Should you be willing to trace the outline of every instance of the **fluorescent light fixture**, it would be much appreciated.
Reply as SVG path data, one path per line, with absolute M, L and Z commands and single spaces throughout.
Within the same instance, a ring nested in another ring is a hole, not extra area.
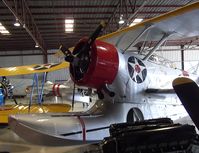
M 14 24 L 14 26 L 19 27 L 20 25 L 19 21 L 18 20 L 17 18 Z
M 72 24 L 65 24 L 65 28 L 73 28 L 74 25 Z
M 65 19 L 65 24 L 74 24 L 74 19 Z
M 4 31 L 0 31 L 0 33 L 5 34 L 9 34 L 9 31 L 5 30 Z
M 134 22 L 130 24 L 129 27 L 131 27 L 137 24 L 138 23 L 134 23 Z
M 73 32 L 73 28 L 68 28 L 64 30 L 66 31 L 64 32 Z
M 140 18 L 135 18 L 137 19 L 133 19 L 135 20 L 132 22 L 137 23 L 138 23 L 142 21 L 144 19 Z
M 37 42 L 35 45 L 35 48 L 38 48 L 39 46 Z
M 6 30 L 4 26 L 0 25 L 0 31 L 5 31 Z
M 133 20 L 133 22 L 128 26 L 130 27 L 136 25 L 136 24 L 141 22 L 143 19 L 141 18 L 137 18 Z
M 121 13 L 120 20 L 117 22 L 120 24 L 124 24 L 123 15 Z
M 118 24 L 119 23 L 120 24 L 124 24 L 124 20 L 119 20 Z
M 3 26 L 1 22 L 0 23 L 0 33 L 3 35 L 10 35 L 10 32 Z
M 74 28 L 73 30 L 74 24 L 74 19 L 65 19 L 65 32 L 73 32 Z

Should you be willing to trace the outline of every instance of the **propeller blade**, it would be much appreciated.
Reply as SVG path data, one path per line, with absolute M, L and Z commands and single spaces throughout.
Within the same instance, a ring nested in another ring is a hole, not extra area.
M 73 63 L 74 57 L 73 55 L 70 51 L 70 50 L 65 47 L 61 45 L 59 49 L 63 54 L 64 56 L 65 54 L 65 61 L 67 61 L 71 63 L 72 61 Z
M 89 45 L 93 45 L 92 44 L 99 35 L 102 30 L 106 25 L 107 24 L 103 21 L 101 21 L 99 26 L 98 26 L 94 32 L 95 33 L 91 33 L 93 34 L 89 37 L 88 42 Z
M 185 108 L 192 120 L 194 122 L 198 129 L 199 129 L 199 120 L 198 118 L 199 114 L 198 110 L 199 106 L 199 89 L 197 84 L 192 80 L 188 78 L 182 77 L 180 78 L 178 78 L 173 81 L 173 87 L 175 91 Z
M 76 56 L 86 51 L 87 50 L 88 50 L 95 40 L 99 35 L 101 31 L 106 25 L 107 24 L 103 21 L 101 21 L 100 24 L 93 33 L 92 33 L 87 41 L 87 43 L 85 43 L 85 45 L 81 48 L 80 52 L 79 50 L 77 54 L 74 55 Z
M 59 51 L 55 51 L 57 52 L 53 55 L 56 57 L 62 59 L 60 58 L 65 58 L 65 56 L 61 50 L 57 50 Z

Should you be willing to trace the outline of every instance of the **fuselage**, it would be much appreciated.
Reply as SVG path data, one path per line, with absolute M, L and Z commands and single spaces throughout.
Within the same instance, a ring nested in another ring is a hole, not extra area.
M 144 119 L 154 118 L 161 117 L 169 117 L 174 120 L 183 117 L 187 115 L 185 110 L 178 98 L 176 94 L 173 92 L 165 92 L 174 89 L 172 87 L 172 81 L 176 78 L 184 75 L 183 71 L 175 68 L 172 68 L 168 65 L 164 65 L 159 61 L 150 59 L 146 61 L 142 60 L 144 56 L 133 53 L 123 54 L 122 55 L 120 50 L 118 53 L 119 57 L 119 65 L 118 72 L 115 79 L 111 85 L 108 85 L 108 87 L 112 92 L 116 93 L 113 99 L 114 103 L 121 103 L 125 105 L 132 104 L 132 107 L 126 108 L 124 116 L 127 116 L 130 110 L 135 107 L 139 109 L 142 112 Z M 197 76 L 192 74 L 187 74 L 196 81 Z M 154 90 L 151 92 L 147 92 L 148 89 Z M 110 96 L 105 97 L 110 101 Z M 156 92 L 157 90 L 160 91 L 166 91 L 164 92 Z

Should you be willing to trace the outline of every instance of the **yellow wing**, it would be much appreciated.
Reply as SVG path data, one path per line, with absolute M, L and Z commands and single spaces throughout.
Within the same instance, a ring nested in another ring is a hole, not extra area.
M 98 38 L 98 40 L 106 41 L 107 42 L 112 44 L 121 49 L 126 49 L 133 42 L 134 45 L 139 42 L 144 41 L 156 41 L 161 39 L 165 34 L 173 33 L 175 34 L 168 38 L 168 40 L 172 40 L 185 38 L 189 37 L 198 36 L 199 34 L 199 19 L 198 21 L 199 13 L 199 2 L 194 3 L 171 12 L 165 14 L 145 21 L 141 23 L 134 26 L 125 28 L 123 29 L 104 36 Z M 135 41 L 137 42 L 134 42 L 134 40 L 139 37 L 141 37 Z
M 11 67 L 4 68 L 0 68 L 0 76 L 8 76 L 23 75 L 37 73 L 41 73 L 55 71 L 60 69 L 67 68 L 69 67 L 69 63 L 67 62 L 61 62 L 63 63 L 58 63 L 42 64 L 36 64 L 23 66 Z

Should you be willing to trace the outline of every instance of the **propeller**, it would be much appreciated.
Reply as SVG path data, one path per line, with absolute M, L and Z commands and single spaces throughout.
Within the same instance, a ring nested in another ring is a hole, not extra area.
M 68 61 L 70 64 L 72 62 L 74 57 L 69 49 L 68 49 L 62 45 L 61 45 L 59 49 L 64 55 L 65 57 L 65 61 Z
M 2 76 L 2 80 L 0 82 L 0 87 L 3 91 L 4 96 L 10 99 L 14 99 L 13 100 L 17 106 L 17 102 L 14 95 L 13 96 L 13 91 L 14 87 L 10 82 L 5 76 Z
M 104 21 L 102 21 L 96 29 L 90 36 L 89 38 L 85 38 L 77 44 L 72 52 L 68 49 L 67 49 L 63 46 L 60 47 L 60 49 L 65 56 L 65 61 L 69 62 L 71 64 L 70 69 L 72 73 L 71 73 L 74 79 L 78 81 L 79 80 L 84 76 L 84 74 L 87 70 L 89 66 L 90 62 L 91 48 L 94 42 L 99 35 L 102 30 L 105 26 L 106 25 Z M 73 96 L 72 105 L 72 109 L 73 111 L 74 104 L 74 100 L 75 90 L 74 88 L 73 91 Z M 74 87 L 75 89 L 75 81 L 74 83 Z

